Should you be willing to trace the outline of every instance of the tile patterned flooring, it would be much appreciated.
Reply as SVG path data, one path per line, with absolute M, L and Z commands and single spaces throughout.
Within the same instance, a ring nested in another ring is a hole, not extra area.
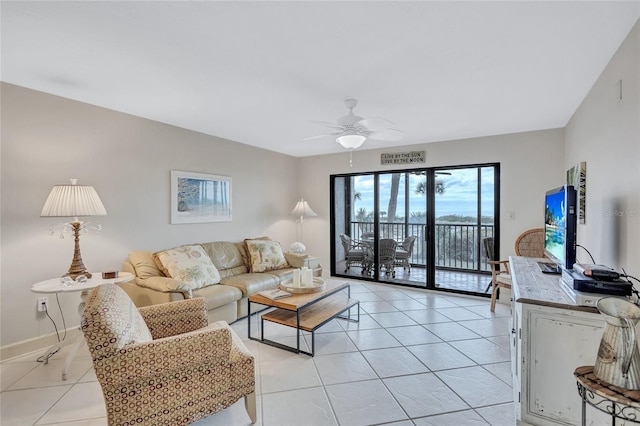
M 495 314 L 489 311 L 489 300 L 351 280 L 352 297 L 361 300 L 361 323 L 334 320 L 316 331 L 316 357 L 291 353 L 247 339 L 247 318 L 231 324 L 256 358 L 258 426 L 295 425 L 439 425 L 479 425 L 510 426 L 515 424 L 512 399 L 509 341 L 509 306 L 498 304 Z M 40 353 L 27 355 L 0 363 L 0 423 L 4 426 L 21 425 L 106 425 L 105 408 L 88 351 L 85 347 L 72 364 L 67 381 L 62 382 L 60 376 L 65 354 L 64 349 L 46 365 L 35 362 Z M 230 408 L 199 421 L 195 425 L 248 425 L 250 422 L 241 400 Z M 290 328 L 267 323 L 264 334 L 289 345 L 295 337 Z M 305 344 L 310 344 L 310 335 L 305 335 Z M 252 328 L 260 322 L 253 317 Z

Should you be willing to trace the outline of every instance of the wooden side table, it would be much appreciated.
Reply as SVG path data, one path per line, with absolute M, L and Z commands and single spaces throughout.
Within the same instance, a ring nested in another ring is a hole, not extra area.
M 54 294 L 63 293 L 80 292 L 81 301 L 78 307 L 79 314 L 82 315 L 84 308 L 84 302 L 90 290 L 102 284 L 114 283 L 116 284 L 130 281 L 134 279 L 133 273 L 123 272 L 119 272 L 118 277 L 110 279 L 103 279 L 100 272 L 92 273 L 92 278 L 88 279 L 84 282 L 72 282 L 68 284 L 64 283 L 61 278 L 55 278 L 39 282 L 32 285 L 31 291 L 35 293 Z M 68 370 L 72 361 L 80 348 L 84 343 L 84 338 L 81 333 L 74 342 L 74 346 L 68 355 L 62 373 L 62 380 L 66 380 Z M 43 357 L 47 365 L 49 356 L 70 343 L 63 341 L 55 344 L 46 350 Z
M 577 368 L 574 373 L 577 381 L 578 392 L 582 399 L 582 426 L 586 426 L 586 405 L 587 403 L 597 409 L 610 415 L 612 426 L 616 425 L 616 419 L 622 419 L 629 422 L 640 424 L 640 390 L 631 390 L 625 389 L 612 385 L 597 378 L 593 373 L 593 366 L 583 366 Z

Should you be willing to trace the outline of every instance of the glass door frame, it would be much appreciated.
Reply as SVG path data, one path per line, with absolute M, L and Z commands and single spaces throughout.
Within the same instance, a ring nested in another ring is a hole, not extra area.
M 425 272 L 425 282 L 420 281 L 422 285 L 414 285 L 403 282 L 383 281 L 390 284 L 449 292 L 488 296 L 488 294 L 438 287 L 436 285 L 436 244 L 435 240 L 436 218 L 436 172 L 448 170 L 477 168 L 479 177 L 483 168 L 493 167 L 494 201 L 493 205 L 495 249 L 499 254 L 500 228 L 500 163 L 483 163 L 479 164 L 430 167 L 395 170 L 382 170 L 343 174 L 330 175 L 330 227 L 331 231 L 330 242 L 330 270 L 332 276 L 359 279 L 369 281 L 380 282 L 380 272 L 377 266 L 378 252 L 377 243 L 373 246 L 376 262 L 372 275 L 355 276 L 336 271 L 337 255 L 336 244 L 340 243 L 336 238 L 336 188 L 335 183 L 338 178 L 350 179 L 356 176 L 372 176 L 374 188 L 373 195 L 373 229 L 375 242 L 380 234 L 379 200 L 380 184 L 380 176 L 398 173 L 404 173 L 407 177 L 412 173 L 418 172 L 425 175 L 425 200 L 426 222 L 424 231 L 426 259 Z M 349 183 L 346 195 L 347 200 L 344 212 L 345 229 L 340 232 L 350 234 L 351 213 L 353 209 L 351 192 L 353 189 Z M 405 235 L 409 224 L 409 178 L 405 182 L 404 210 L 405 214 Z M 481 180 L 478 179 L 478 196 L 477 225 L 482 220 L 481 195 Z M 481 258 L 482 243 L 479 236 L 477 260 Z

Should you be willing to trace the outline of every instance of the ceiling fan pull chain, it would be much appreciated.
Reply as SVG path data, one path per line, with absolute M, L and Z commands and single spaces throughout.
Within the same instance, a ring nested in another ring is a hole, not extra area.
M 352 167 L 352 154 L 353 150 L 351 148 L 349 151 L 350 156 L 349 163 L 350 167 Z

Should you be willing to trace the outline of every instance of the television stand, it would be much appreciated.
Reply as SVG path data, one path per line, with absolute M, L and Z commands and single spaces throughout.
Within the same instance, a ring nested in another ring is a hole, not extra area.
M 556 263 L 547 262 L 539 261 L 541 262 L 537 262 L 538 266 L 539 267 L 541 272 L 547 274 L 553 274 L 560 275 L 562 271 L 559 265 L 555 264 Z
M 581 401 L 576 394 L 576 381 L 572 373 L 578 365 L 591 365 L 595 362 L 604 327 L 606 323 L 595 307 L 579 306 L 562 290 L 560 276 L 542 273 L 537 262 L 545 262 L 549 259 L 518 257 L 511 256 L 509 260 L 512 280 L 512 331 L 510 344 L 512 363 L 512 373 L 516 419 L 524 424 L 552 426 L 580 425 L 581 416 Z M 593 424 L 612 424 L 594 420 Z

